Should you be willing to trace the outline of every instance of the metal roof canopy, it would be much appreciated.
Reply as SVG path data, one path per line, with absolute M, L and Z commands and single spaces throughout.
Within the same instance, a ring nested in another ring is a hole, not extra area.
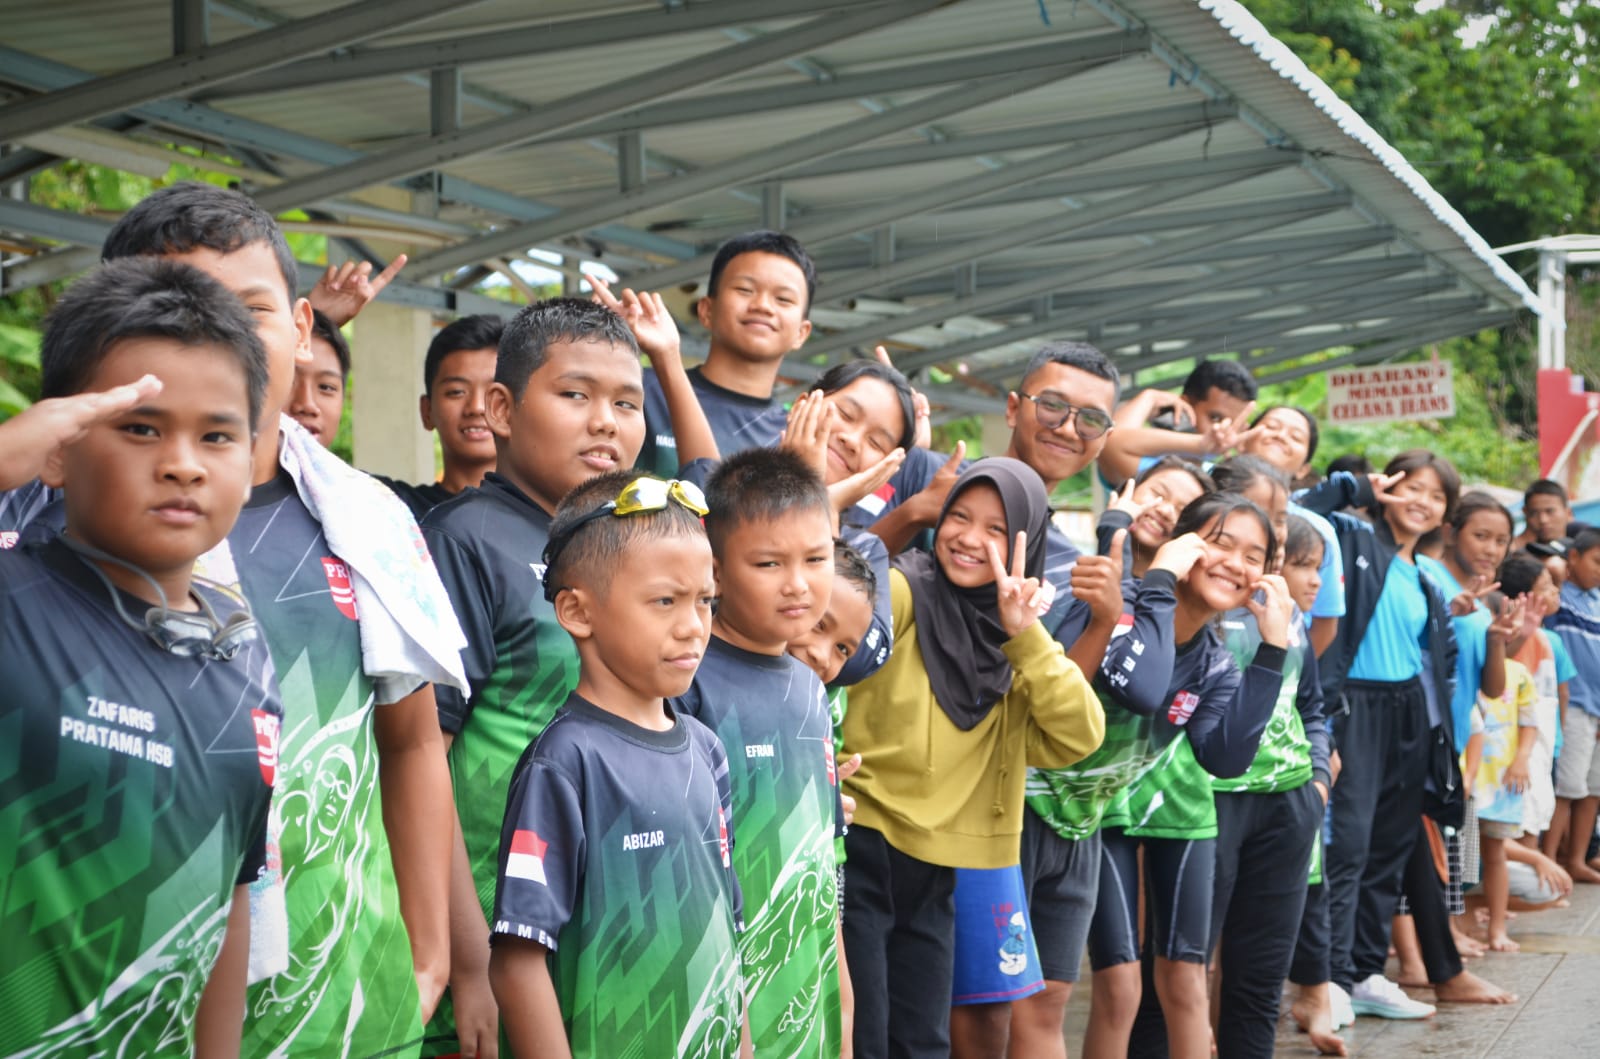
M 1269 370 L 1310 352 L 1350 346 L 1338 364 L 1364 363 L 1540 310 L 1537 299 L 1422 177 L 1234 0 L 414 0 L 171 0 L 77 0 L 72 5 L 16 5 L 6 15 L 0 84 L 15 91 L 0 112 L 0 186 L 77 152 L 160 167 L 172 144 L 202 147 L 271 210 L 308 209 L 358 254 L 361 234 L 406 246 L 414 262 L 384 297 L 450 314 L 498 305 L 456 289 L 534 247 L 606 263 L 637 287 L 703 284 L 713 250 L 728 236 L 756 227 L 783 227 L 805 242 L 820 266 L 814 337 L 787 372 L 802 379 L 884 341 L 908 371 L 944 366 L 955 381 L 925 388 L 944 415 L 994 410 L 1043 339 L 1091 340 L 1135 371 L 1202 354 L 1237 353 L 1265 381 L 1332 366 Z M 0 197 L 0 233 L 68 246 L 5 263 L 5 291 L 67 275 L 93 259 L 105 219 L 68 216 Z M 386 184 L 410 191 L 408 212 L 371 194 Z

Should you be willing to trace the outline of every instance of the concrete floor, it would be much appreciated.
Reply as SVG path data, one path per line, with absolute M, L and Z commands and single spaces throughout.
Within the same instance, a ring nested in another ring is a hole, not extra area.
M 1578 886 L 1569 908 L 1522 914 L 1509 927 L 1523 950 L 1513 954 L 1493 954 L 1467 962 L 1467 969 L 1519 995 L 1518 1003 L 1503 1006 L 1443 1005 L 1435 1017 L 1410 1023 L 1363 1018 L 1342 1033 L 1352 1055 L 1382 1059 L 1433 1057 L 1453 1059 L 1597 1059 L 1600 1055 L 1600 886 Z M 1287 994 L 1279 1027 L 1277 1057 L 1309 1057 L 1317 1054 L 1289 1017 Z M 1068 1014 L 1069 1054 L 1079 1056 L 1090 995 L 1087 980 L 1073 997 Z M 1411 990 L 1415 998 L 1432 1002 L 1431 990 Z

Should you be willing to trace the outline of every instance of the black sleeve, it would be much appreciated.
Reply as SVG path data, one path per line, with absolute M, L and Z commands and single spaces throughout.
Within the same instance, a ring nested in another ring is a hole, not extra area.
M 704 457 L 689 462 L 679 469 L 678 477 L 682 479 L 693 483 L 704 490 L 711 475 L 719 465 L 719 461 Z
M 582 879 L 586 839 L 581 802 L 575 786 L 551 762 L 530 755 L 516 774 L 509 792 L 498 861 L 491 942 L 504 936 L 533 941 L 554 951 L 561 930 L 571 918 Z
M 861 553 L 872 567 L 877 582 L 872 620 L 855 653 L 845 664 L 834 682 L 834 686 L 851 686 L 874 674 L 891 656 L 893 641 L 893 625 L 889 585 L 889 555 L 886 547 L 877 536 L 867 531 L 846 529 L 841 536 Z
M 496 597 L 492 586 L 474 555 L 453 536 L 435 527 L 424 525 L 423 532 L 430 552 L 467 640 L 461 656 L 469 687 L 469 695 L 443 684 L 434 685 L 440 726 L 446 733 L 460 733 L 471 710 L 472 697 L 493 672 L 496 658 L 494 613 Z
M 1156 715 L 1165 707 L 1172 677 L 1175 647 L 1174 636 L 1175 578 L 1169 571 L 1157 570 L 1150 573 L 1141 581 L 1124 581 L 1124 599 L 1133 599 L 1132 624 L 1128 631 L 1113 634 L 1102 662 L 1098 680 L 1118 704 L 1136 714 Z
M 1110 555 L 1116 531 L 1131 528 L 1132 518 L 1125 512 L 1107 509 L 1101 516 L 1096 528 L 1097 554 L 1104 556 Z M 1123 570 L 1131 572 L 1133 569 L 1132 542 L 1131 535 L 1124 538 Z
M 1373 504 L 1374 496 L 1369 478 L 1341 471 L 1331 475 L 1316 485 L 1295 495 L 1294 501 L 1302 507 L 1320 515 L 1326 516 L 1347 507 L 1367 508 Z
M 244 856 L 234 885 L 248 885 L 256 882 L 267 862 L 268 820 L 269 816 L 270 790 L 262 798 L 259 810 L 252 822 L 247 838 Z
M 1314 780 L 1319 780 L 1331 789 L 1330 741 L 1316 653 L 1307 642 L 1304 648 L 1302 669 L 1297 691 L 1297 706 L 1310 747 L 1311 762 Z
M 1259 748 L 1259 742 L 1272 716 L 1281 687 L 1285 649 L 1262 643 L 1242 677 L 1230 657 L 1225 665 L 1208 669 L 1208 685 L 1201 693 L 1201 700 L 1187 726 L 1186 731 L 1197 762 L 1208 772 L 1219 778 L 1234 778 L 1247 771 Z M 1223 652 L 1221 645 L 1214 645 L 1216 651 Z

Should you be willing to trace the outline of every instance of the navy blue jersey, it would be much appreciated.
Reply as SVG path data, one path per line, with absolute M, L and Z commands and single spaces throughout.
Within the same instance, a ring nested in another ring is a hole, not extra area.
M 759 398 L 729 390 L 706 379 L 700 367 L 688 369 L 687 375 L 717 444 L 719 453 L 723 458 L 750 448 L 768 447 L 777 444 L 787 423 L 787 413 L 784 407 L 772 398 Z M 678 453 L 677 440 L 660 383 L 653 369 L 643 371 L 645 438 L 635 467 L 668 479 L 677 477 L 682 461 Z
M 456 495 L 447 490 L 440 481 L 418 484 L 408 483 L 380 475 L 371 475 L 390 489 L 411 511 L 414 517 L 420 522 L 431 509 Z
M 193 1018 L 224 935 L 234 886 L 253 881 L 266 861 L 266 822 L 278 761 L 282 711 L 266 646 L 260 639 L 244 642 L 231 660 L 180 657 L 119 618 L 106 583 L 58 539 L 0 553 L 0 808 L 0 1054 L 185 1054 L 193 1049 Z M 119 591 L 126 612 L 142 619 L 150 604 Z M 223 617 L 238 605 L 196 585 Z
M 522 939 L 551 949 L 550 970 L 574 1057 L 605 1059 L 626 1055 L 732 1057 L 738 1051 L 742 1022 L 741 971 L 737 937 L 741 916 L 740 890 L 732 867 L 734 817 L 726 756 L 716 736 L 694 718 L 672 713 L 673 726 L 664 732 L 639 727 L 573 694 L 518 764 L 505 807 L 490 940 Z

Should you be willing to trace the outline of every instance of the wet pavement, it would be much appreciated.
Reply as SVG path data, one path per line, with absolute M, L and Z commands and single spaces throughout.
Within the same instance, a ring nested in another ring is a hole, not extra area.
M 1438 1057 L 1445 1059 L 1600 1059 L 1600 886 L 1578 886 L 1569 908 L 1521 914 L 1509 925 L 1513 937 L 1522 945 L 1521 953 L 1492 954 L 1467 962 L 1466 969 L 1519 995 L 1516 1004 L 1499 1006 L 1444 1004 L 1433 1018 L 1408 1023 L 1364 1017 L 1342 1032 L 1351 1055 L 1383 1059 Z M 1275 1055 L 1283 1057 L 1309 1057 L 1317 1054 L 1289 1017 L 1286 993 Z M 1087 980 L 1074 993 L 1068 1013 L 1069 1054 L 1079 1056 L 1090 994 Z M 1433 1002 L 1432 990 L 1407 990 L 1416 999 Z

